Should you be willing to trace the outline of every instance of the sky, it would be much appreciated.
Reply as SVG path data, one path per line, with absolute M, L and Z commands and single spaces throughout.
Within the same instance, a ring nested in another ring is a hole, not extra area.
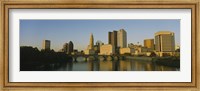
M 64 43 L 69 43 L 67 42 L 72 41 L 74 45 L 74 49 L 83 50 L 87 49 L 86 48 L 88 44 L 89 45 L 90 34 L 92 33 L 94 37 L 94 43 L 98 40 L 102 41 L 104 44 L 108 44 L 108 32 L 111 31 L 115 30 L 124 29 L 127 33 L 127 44 L 131 43 L 136 44 L 139 42 L 139 44 L 143 45 L 143 40 L 145 39 L 149 39 L 154 38 L 154 33 L 158 32 L 159 31 L 170 31 L 175 33 L 175 44 L 181 45 L 180 44 L 180 20 L 134 20 L 136 19 L 130 20 L 132 19 L 124 20 L 110 20 L 108 19 L 104 20 L 100 19 L 102 20 L 20 20 L 20 46 L 29 46 L 36 47 L 39 49 L 43 48 L 42 47 L 42 41 L 45 40 L 50 40 L 51 42 L 51 49 L 53 49 L 57 51 L 63 48 Z

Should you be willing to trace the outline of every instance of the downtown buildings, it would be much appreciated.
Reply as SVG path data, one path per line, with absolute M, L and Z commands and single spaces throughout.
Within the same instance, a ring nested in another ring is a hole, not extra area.
M 140 45 L 129 45 L 130 48 L 134 48 L 135 50 L 134 56 L 135 55 L 143 55 L 150 56 L 152 53 L 156 55 L 161 57 L 164 56 L 174 56 L 175 54 L 175 34 L 173 32 L 167 31 L 158 31 L 160 32 L 156 32 L 154 35 L 155 38 L 153 39 L 144 39 L 144 46 Z
M 115 31 L 115 30 L 112 32 L 108 32 L 108 44 L 110 44 L 115 47 L 119 47 L 123 48 L 127 47 L 127 34 L 125 30 L 123 29 L 118 30 L 120 31 Z
M 99 55 L 110 55 L 115 54 L 116 49 L 115 48 L 114 46 L 110 44 L 108 44 L 100 46 L 100 51 Z
M 115 31 L 115 30 L 112 32 L 108 32 L 108 44 L 106 44 L 104 45 L 103 43 L 99 44 L 101 43 L 96 43 L 98 44 L 94 45 L 94 38 L 92 33 L 90 36 L 90 42 L 87 48 L 86 49 L 85 51 L 84 49 L 84 53 L 88 55 L 94 54 L 107 55 L 119 54 L 119 49 L 122 48 L 126 48 L 127 46 L 127 35 L 125 30 L 123 29 L 118 30 L 120 31 Z
M 114 30 L 113 32 L 108 32 L 108 44 L 98 45 L 94 45 L 94 38 L 92 34 L 90 36 L 90 42 L 87 49 L 83 52 L 88 55 L 89 54 L 109 55 L 122 55 L 126 54 L 135 55 L 144 55 L 149 56 L 153 53 L 157 55 L 158 56 L 173 56 L 175 51 L 175 37 L 173 32 L 167 31 L 160 31 L 155 33 L 155 38 L 149 39 L 144 39 L 144 45 L 136 45 L 132 44 L 127 47 L 127 33 L 124 29 L 120 29 L 119 31 Z
M 42 49 L 46 50 L 50 50 L 50 42 L 51 44 L 50 40 L 43 40 L 42 45 Z
M 161 31 L 157 32 L 154 34 L 154 38 L 146 39 L 144 39 L 143 45 L 129 43 L 127 47 L 127 33 L 124 29 L 120 29 L 119 31 L 114 30 L 113 32 L 108 32 L 108 44 L 105 44 L 99 40 L 94 45 L 94 37 L 92 33 L 90 34 L 89 43 L 89 44 L 85 50 L 83 51 L 78 52 L 78 50 L 74 50 L 74 46 L 72 42 L 66 43 L 63 45 L 62 52 L 64 52 L 67 54 L 71 54 L 73 55 L 78 53 L 82 55 L 82 54 L 89 55 L 130 55 L 140 55 L 151 56 L 152 53 L 158 56 L 174 56 L 176 51 L 175 50 L 175 35 L 173 32 L 167 31 Z M 45 40 L 43 43 L 43 48 L 46 49 L 50 49 L 50 42 L 49 40 Z M 180 46 L 177 46 L 176 50 L 180 50 Z
M 63 46 L 62 50 L 61 51 L 67 54 L 72 54 L 70 53 L 74 52 L 74 45 L 72 41 L 69 41 L 69 43 L 65 43 Z
M 114 30 L 113 32 L 108 32 L 108 44 L 106 45 L 102 45 L 100 48 L 100 54 L 102 55 L 106 55 L 119 54 L 120 47 L 121 48 L 126 48 L 127 46 L 127 34 L 125 30 L 124 29 L 120 29 L 119 31 Z
M 149 39 L 144 39 L 144 45 L 136 45 L 132 44 L 127 47 L 126 45 L 127 43 L 126 35 L 126 31 L 122 29 L 121 28 L 119 32 L 118 30 L 117 38 L 118 38 L 117 44 L 117 49 L 114 50 L 119 51 L 119 54 L 123 54 L 138 55 L 142 55 L 151 56 L 152 53 L 156 55 L 161 57 L 164 56 L 173 56 L 177 54 L 175 51 L 175 35 L 173 32 L 167 31 L 160 31 L 155 33 L 155 38 Z M 113 45 L 112 43 L 114 42 L 111 42 L 116 40 L 112 39 L 113 35 L 111 33 L 111 39 L 109 39 L 110 43 Z M 180 50 L 180 46 L 176 49 Z M 110 31 L 109 34 L 110 36 Z M 115 32 L 114 30 L 113 34 L 114 32 Z
M 176 51 L 180 53 L 180 46 L 177 46 L 175 49 L 175 35 L 173 32 L 167 31 L 161 31 L 157 32 L 154 34 L 154 38 L 148 39 L 144 39 L 144 43 L 143 45 L 135 44 L 137 45 L 130 43 L 127 47 L 127 33 L 124 29 L 120 29 L 119 31 L 108 32 L 108 44 L 104 44 L 104 43 L 98 40 L 95 45 L 94 42 L 94 37 L 92 33 L 91 32 L 89 40 L 89 44 L 87 47 L 84 51 L 78 52 L 78 50 L 74 50 L 74 45 L 72 41 L 69 42 L 64 44 L 62 49 L 61 51 L 66 53 L 67 54 L 71 54 L 73 55 L 79 53 L 79 54 L 92 55 L 96 54 L 99 55 L 141 55 L 150 56 L 152 53 L 156 55 L 161 57 L 164 56 L 172 56 L 176 55 Z M 44 40 L 43 43 L 43 49 L 48 50 L 50 50 L 50 40 Z
M 118 37 L 117 39 L 117 33 L 118 35 L 117 31 L 114 30 L 113 32 L 108 32 L 108 44 L 110 44 L 114 47 L 117 47 L 117 43 L 118 45 L 117 41 Z
M 168 55 L 173 55 L 175 51 L 175 37 L 173 32 L 167 31 L 158 31 L 160 32 L 156 32 L 155 35 L 155 50 L 157 54 L 157 55 L 161 56 Z
M 86 49 L 85 51 L 84 49 L 84 53 L 88 55 L 91 54 L 95 54 L 94 45 L 94 38 L 92 33 L 91 32 L 90 38 L 90 42 L 87 48 Z
M 72 41 L 69 41 L 69 43 L 64 43 L 63 48 L 59 51 L 62 52 L 63 52 L 67 54 L 72 54 L 74 51 L 74 45 Z M 51 41 L 49 40 L 43 40 L 42 45 L 42 49 L 45 50 L 52 50 L 50 49 Z
M 125 30 L 124 29 L 120 29 L 117 33 L 117 46 L 121 48 L 126 48 L 127 46 L 127 34 Z
M 144 42 L 144 47 L 149 48 L 153 50 L 154 50 L 154 39 L 145 39 Z

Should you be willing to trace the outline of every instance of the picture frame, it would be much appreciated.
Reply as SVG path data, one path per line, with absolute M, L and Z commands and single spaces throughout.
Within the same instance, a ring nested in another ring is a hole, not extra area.
M 116 1 L 113 0 L 109 1 L 105 1 L 107 2 L 99 1 L 76 1 L 78 2 L 70 1 L 60 1 L 55 2 L 45 1 L 15 1 L 17 2 L 11 1 L 1 1 L 1 15 L 2 15 L 1 19 L 2 26 L 1 31 L 2 35 L 1 44 L 1 49 L 4 50 L 0 53 L 2 54 L 0 62 L 1 72 L 1 80 L 0 78 L 1 84 L 1 90 L 22 90 L 20 89 L 27 90 L 49 90 L 53 89 L 58 90 L 114 90 L 149 90 L 153 90 L 157 91 L 164 90 L 173 90 L 178 91 L 183 90 L 181 91 L 192 90 L 190 91 L 196 90 L 200 90 L 199 87 L 200 83 L 199 76 L 200 71 L 199 67 L 200 63 L 198 60 L 199 59 L 198 55 L 199 47 L 198 48 L 199 32 L 199 1 L 192 1 L 188 2 L 184 1 L 166 2 L 158 2 L 154 1 L 150 2 L 148 1 L 142 2 L 130 1 L 132 2 L 124 1 Z M 192 21 L 192 27 L 191 31 L 192 35 L 192 55 L 192 67 L 191 82 L 164 82 L 166 83 L 160 82 L 115 82 L 117 83 L 109 82 L 80 82 L 82 83 L 75 82 L 71 83 L 67 82 L 58 83 L 60 82 L 9 82 L 9 46 L 9 9 L 67 9 L 84 9 L 82 8 L 90 9 L 191 9 L 192 13 L 191 19 Z

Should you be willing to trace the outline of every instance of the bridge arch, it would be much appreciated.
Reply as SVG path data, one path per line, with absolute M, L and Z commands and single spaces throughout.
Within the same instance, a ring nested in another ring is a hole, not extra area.
M 106 60 L 106 57 L 102 55 L 100 55 L 99 57 L 98 55 L 98 60 L 102 61 Z
M 113 60 L 120 60 L 120 57 L 117 55 L 113 55 Z
M 73 59 L 73 61 L 77 61 L 77 60 L 79 57 L 83 57 L 85 61 L 92 60 L 101 60 L 99 61 L 106 60 L 122 60 L 126 58 L 122 55 L 71 55 L 71 56 Z

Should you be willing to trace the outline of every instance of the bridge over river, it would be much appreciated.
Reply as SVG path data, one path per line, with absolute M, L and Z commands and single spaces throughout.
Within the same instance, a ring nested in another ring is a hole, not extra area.
M 125 55 L 99 55 L 95 54 L 93 55 L 89 54 L 91 55 L 80 54 L 76 54 L 74 55 L 70 55 L 73 59 L 73 61 L 77 61 L 77 58 L 81 57 L 84 58 L 85 61 L 90 60 L 116 60 L 125 59 Z

